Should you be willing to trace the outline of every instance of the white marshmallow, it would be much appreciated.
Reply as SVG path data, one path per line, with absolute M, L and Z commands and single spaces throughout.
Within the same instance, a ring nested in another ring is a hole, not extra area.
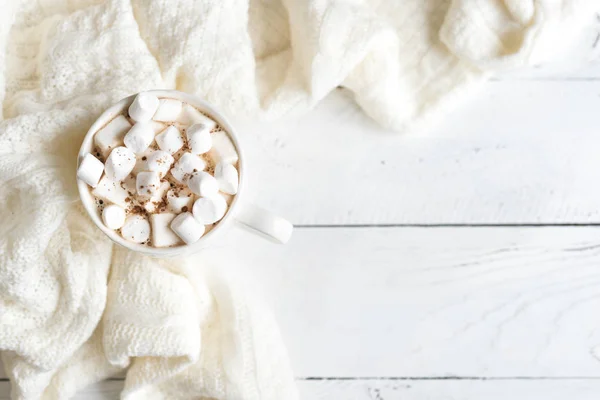
M 183 207 L 187 207 L 190 211 L 194 197 L 190 190 L 186 188 L 184 189 L 170 189 L 167 193 L 167 202 L 169 209 L 173 212 L 177 213 L 181 213 Z
M 157 110 L 159 105 L 159 101 L 157 97 L 151 94 L 147 93 L 139 93 L 134 100 L 130 106 L 128 111 L 130 118 L 137 122 L 143 122 L 150 121 Z
M 169 126 L 162 132 L 155 137 L 156 142 L 161 150 L 165 151 L 171 154 L 176 152 L 183 147 L 184 143 L 183 137 L 179 129 L 174 126 Z
M 159 150 L 150 153 L 146 158 L 145 163 L 147 166 L 147 170 L 150 171 L 157 172 L 161 178 L 165 176 L 170 169 L 174 161 L 173 156 L 167 152 Z
M 111 121 L 104 127 L 94 134 L 94 141 L 95 145 L 102 154 L 103 156 L 107 156 L 113 148 L 123 145 L 124 137 L 127 131 L 131 128 L 131 124 L 123 115 L 119 115 Z
M 154 114 L 153 119 L 157 121 L 165 121 L 165 122 L 177 120 L 182 110 L 182 102 L 177 100 L 171 99 L 161 99 L 158 108 Z
M 156 247 L 167 247 L 177 245 L 181 243 L 180 238 L 171 230 L 170 225 L 173 220 L 176 216 L 176 214 L 170 213 L 161 213 L 159 214 L 153 214 L 150 216 L 150 220 L 152 228 L 152 244 Z
M 116 204 L 124 208 L 128 208 L 128 202 L 124 200 L 130 196 L 128 192 L 121 186 L 120 182 L 111 180 L 105 175 L 100 181 L 95 189 L 92 191 L 92 195 L 106 201 L 110 203 Z
M 121 183 L 120 186 L 129 193 L 130 196 L 135 196 L 135 195 L 137 191 L 136 182 L 136 178 L 133 174 L 129 174 Z
M 139 122 L 134 125 L 125 136 L 124 139 L 125 146 L 135 153 L 138 154 L 144 152 L 150 145 L 154 139 L 155 134 L 153 128 L 151 124 L 147 122 Z
M 136 181 L 136 186 L 137 192 L 140 196 L 151 197 L 155 195 L 161 186 L 160 177 L 158 173 L 153 171 L 143 171 L 137 174 Z
M 197 154 L 203 154 L 207 152 L 211 149 L 212 145 L 212 140 L 210 131 L 209 127 L 201 123 L 198 123 L 191 126 L 186 130 L 186 134 L 190 148 L 192 153 Z
M 238 189 L 239 182 L 238 171 L 233 165 L 220 162 L 215 166 L 214 177 L 218 180 L 219 188 L 222 192 L 233 195 L 237 193 Z
M 206 126 L 211 130 L 216 126 L 216 122 L 203 114 L 194 107 L 186 103 L 178 119 L 178 123 L 189 126 L 195 124 L 202 124 Z
M 193 214 L 196 219 L 199 222 L 204 225 L 210 225 L 222 219 L 226 212 L 227 208 L 227 202 L 221 195 L 217 194 L 210 197 L 202 197 L 196 200 L 193 206 Z
M 158 211 L 158 207 L 162 204 L 163 199 L 170 188 L 170 184 L 165 181 L 160 184 L 158 189 L 155 194 L 150 197 L 143 205 L 145 210 L 150 213 L 154 213 Z
M 204 225 L 203 225 L 196 220 L 190 212 L 186 212 L 180 214 L 173 219 L 170 226 L 173 231 L 187 244 L 191 244 L 199 240 L 204 233 L 205 229 Z
M 105 167 L 105 171 L 107 175 L 111 180 L 118 181 L 122 180 L 129 175 L 136 165 L 136 157 L 130 149 L 121 146 L 112 150 L 106 161 Z
M 206 172 L 201 171 L 192 173 L 188 181 L 188 186 L 191 191 L 196 194 L 203 197 L 209 197 L 217 194 L 219 190 L 218 182 L 213 176 Z
M 219 131 L 212 134 L 212 150 L 211 148 L 210 153 L 216 163 L 221 162 L 230 164 L 234 164 L 239 160 L 238 155 L 236 149 L 229 136 L 225 131 Z
M 148 162 L 147 164 L 148 157 L 156 150 L 154 150 L 150 148 L 145 151 L 136 155 L 136 160 L 137 158 L 136 164 L 132 172 L 133 175 L 137 175 L 140 172 L 144 171 L 148 171 Z
M 158 134 L 166 129 L 169 126 L 164 123 L 152 120 L 149 122 L 152 127 L 153 131 L 154 131 L 155 135 Z
M 102 218 L 105 225 L 110 229 L 115 230 L 121 228 L 124 224 L 126 216 L 125 210 L 121 207 L 112 203 L 111 205 L 104 207 L 102 214 Z
M 96 187 L 101 177 L 104 170 L 104 164 L 99 160 L 88 152 L 83 158 L 78 168 L 77 173 L 77 178 L 80 179 L 93 188 Z
M 124 224 L 121 229 L 121 235 L 127 240 L 136 243 L 142 243 L 148 240 L 150 236 L 150 225 L 147 219 L 140 215 L 132 215 L 126 219 Z
M 206 164 L 203 159 L 191 153 L 184 153 L 175 164 L 173 168 L 171 169 L 171 173 L 176 180 L 181 183 L 186 184 L 192 173 L 202 171 L 206 168 Z

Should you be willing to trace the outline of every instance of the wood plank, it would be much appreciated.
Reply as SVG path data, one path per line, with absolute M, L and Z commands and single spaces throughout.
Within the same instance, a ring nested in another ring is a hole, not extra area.
M 578 377 L 585 376 L 600 377 L 600 361 L 593 356 L 593 349 L 600 344 L 600 318 L 595 317 L 600 306 L 600 228 L 563 227 L 559 228 L 366 228 L 298 229 L 288 246 L 274 246 L 253 237 L 232 236 L 232 245 L 211 251 L 218 256 L 235 252 L 244 259 L 239 271 L 272 305 L 288 347 L 295 374 L 302 377 L 469 376 L 509 377 L 516 376 Z
M 302 399 L 315 400 L 452 400 L 555 400 L 571 399 L 586 400 L 597 399 L 600 391 L 600 380 L 503 380 L 499 381 L 479 380 L 352 380 L 346 381 L 332 380 L 330 381 L 300 381 L 298 384 Z
M 511 81 L 489 82 L 474 99 L 459 107 L 428 132 L 403 135 L 384 131 L 362 113 L 346 91 L 338 91 L 324 100 L 322 104 L 306 116 L 270 124 L 243 124 L 242 135 L 249 166 L 248 193 L 253 201 L 286 216 L 296 224 L 467 224 L 600 223 L 600 168 L 596 168 L 599 159 L 600 135 L 596 116 L 600 106 L 600 81 Z
M 347 380 L 297 381 L 302 400 L 430 400 L 434 399 L 455 400 L 507 400 L 563 400 L 569 398 L 580 400 L 596 400 L 600 391 L 600 379 L 522 380 L 386 380 L 357 380 Z M 72 400 L 117 400 L 123 385 L 123 381 L 104 381 L 87 388 L 76 395 Z M 0 400 L 9 400 L 9 382 L 0 382 Z
M 442 377 L 453 376 L 522 377 L 600 377 L 600 362 L 593 354 L 593 349 L 600 344 L 600 267 L 600 227 L 523 228 L 299 228 L 287 246 L 278 246 L 239 229 L 231 232 L 223 242 L 204 252 L 200 258 L 234 260 L 224 267 L 236 272 L 262 295 L 273 309 L 288 348 L 295 374 L 300 377 L 379 377 L 392 376 Z

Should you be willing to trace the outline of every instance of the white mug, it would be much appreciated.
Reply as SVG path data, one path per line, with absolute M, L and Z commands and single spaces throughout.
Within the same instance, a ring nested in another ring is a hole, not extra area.
M 114 242 L 128 249 L 153 256 L 164 257 L 185 255 L 194 253 L 206 247 L 214 238 L 227 229 L 236 221 L 251 228 L 256 232 L 279 243 L 286 243 L 291 236 L 293 228 L 291 223 L 262 209 L 244 201 L 246 167 L 244 154 L 238 140 L 236 131 L 227 119 L 212 106 L 196 96 L 173 90 L 155 90 L 145 92 L 150 93 L 160 98 L 170 98 L 179 100 L 195 107 L 207 114 L 229 133 L 238 153 L 239 188 L 225 216 L 215 227 L 193 244 L 162 248 L 152 247 L 127 241 L 115 231 L 105 226 L 88 185 L 79 179 L 77 181 L 80 198 L 92 221 Z M 92 125 L 85 136 L 78 155 L 78 166 L 85 155 L 93 151 L 93 137 L 96 132 L 114 118 L 128 109 L 136 94 L 123 99 L 106 110 Z

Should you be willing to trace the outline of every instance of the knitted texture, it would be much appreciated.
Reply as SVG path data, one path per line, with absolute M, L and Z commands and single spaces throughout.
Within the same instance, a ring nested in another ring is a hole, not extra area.
M 102 110 L 128 94 L 148 89 L 173 88 L 200 95 L 236 118 L 272 118 L 306 111 L 339 85 L 352 91 L 359 106 L 383 126 L 401 131 L 421 125 L 496 69 L 517 67 L 546 61 L 564 48 L 599 6 L 596 0 L 363 0 L 27 0 L 3 2 L 0 10 L 0 92 L 2 119 L 0 126 L 0 261 L 0 348 L 6 371 L 13 381 L 13 399 L 67 399 L 84 386 L 128 368 L 122 399 L 188 399 L 193 398 L 283 400 L 297 399 L 286 352 L 270 312 L 233 276 L 218 272 L 206 255 L 184 260 L 153 260 L 117 248 L 94 227 L 78 203 L 75 181 L 75 157 L 84 134 Z

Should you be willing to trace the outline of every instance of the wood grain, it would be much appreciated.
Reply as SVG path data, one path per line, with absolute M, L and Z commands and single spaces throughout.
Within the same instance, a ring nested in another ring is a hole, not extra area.
M 562 400 L 566 399 L 589 400 L 596 400 L 600 391 L 600 379 L 527 380 L 386 380 L 360 380 L 349 380 L 297 381 L 302 400 L 482 400 Z M 123 385 L 123 381 L 106 381 L 91 386 L 78 393 L 72 400 L 118 400 Z M 9 382 L 0 382 L 0 400 L 9 400 Z
M 513 224 L 600 223 L 600 168 L 596 168 L 600 146 L 600 126 L 597 121 L 597 112 L 600 108 L 600 81 L 533 81 L 509 80 L 486 83 L 476 98 L 440 120 L 438 125 L 429 132 L 404 135 L 384 131 L 367 118 L 353 102 L 349 93 L 340 90 L 327 98 L 312 113 L 297 119 L 288 119 L 272 124 L 243 124 L 241 131 L 249 167 L 248 191 L 253 201 L 288 217 L 296 224 L 307 225 L 372 224 Z
M 392 377 L 405 376 L 428 377 L 468 376 L 503 377 L 600 377 L 600 362 L 593 354 L 593 349 L 600 344 L 600 318 L 596 318 L 600 304 L 600 227 L 522 228 L 299 228 L 287 247 L 272 244 L 241 229 L 233 231 L 220 246 L 207 251 L 198 259 L 229 259 L 233 253 L 240 262 L 224 267 L 236 273 L 263 296 L 273 308 L 289 351 L 296 377 Z
M 301 377 L 460 376 L 568 376 L 600 376 L 600 363 L 591 350 L 600 343 L 600 318 L 594 318 L 600 305 L 600 228 L 541 228 L 365 228 L 299 229 L 287 247 L 270 246 L 253 237 L 245 239 L 244 264 L 251 265 L 257 285 L 273 306 L 288 346 L 296 375 Z

